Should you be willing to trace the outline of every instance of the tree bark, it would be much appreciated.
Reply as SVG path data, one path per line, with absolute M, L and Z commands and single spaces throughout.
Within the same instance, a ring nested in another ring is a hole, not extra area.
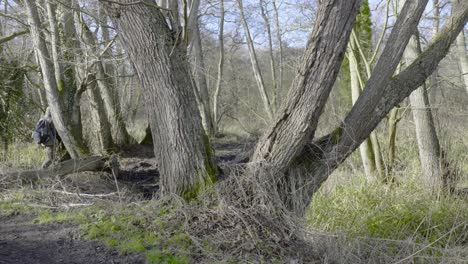
M 279 77 L 277 90 L 282 92 L 283 84 L 283 50 L 282 37 L 282 33 L 279 20 L 278 9 L 275 0 L 271 0 L 272 6 L 273 6 L 274 16 L 275 23 L 276 37 L 278 44 L 278 63 Z M 279 103 L 279 98 L 276 98 L 274 106 L 277 110 Z
M 461 75 L 462 81 L 464 85 L 466 91 L 468 94 L 468 55 L 467 55 L 465 39 L 464 31 L 462 30 L 458 36 L 456 41 L 456 45 L 458 56 L 459 64 Z M 460 0 L 452 0 L 452 13 L 462 5 L 462 1 Z
M 262 17 L 264 21 L 267 34 L 268 44 L 268 53 L 270 60 L 270 68 L 272 76 L 272 82 L 273 86 L 271 105 L 273 112 L 276 112 L 277 98 L 277 88 L 276 65 L 274 56 L 273 51 L 273 46 L 271 28 L 270 21 L 264 7 L 264 0 L 259 0 L 259 4 L 261 12 Z
M 352 105 L 356 102 L 358 98 L 361 93 L 361 86 L 359 80 L 359 67 L 357 59 L 355 53 L 354 41 L 350 39 L 348 47 L 348 53 L 350 73 L 350 81 L 351 89 Z M 372 180 L 375 178 L 376 170 L 374 154 L 370 138 L 367 138 L 359 147 L 360 153 L 363 164 L 365 175 L 368 180 Z
M 425 83 L 423 85 L 414 91 L 409 97 L 415 125 L 420 159 L 424 180 L 428 189 L 433 191 L 434 194 L 439 195 L 442 188 L 442 172 L 440 159 L 441 155 L 439 140 L 436 131 Z M 418 56 L 421 52 L 419 41 L 419 38 L 414 34 L 405 50 L 404 58 L 407 64 L 412 63 Z
M 407 1 L 393 29 L 388 42 L 372 75 L 371 79 L 380 79 L 383 75 L 387 75 L 384 80 L 368 82 L 363 92 L 351 111 L 346 117 L 343 125 L 332 133 L 316 141 L 309 145 L 314 154 L 319 157 L 319 165 L 315 166 L 311 173 L 312 188 L 311 193 L 313 194 L 324 180 L 330 175 L 332 171 L 350 155 L 388 113 L 395 106 L 407 97 L 416 89 L 424 83 L 437 67 L 438 63 L 444 58 L 459 33 L 463 28 L 468 18 L 468 2 L 464 2 L 451 16 L 426 50 L 420 54 L 415 61 L 399 74 L 393 77 L 384 71 L 394 72 L 394 69 L 388 69 L 388 65 L 397 65 L 406 45 L 404 40 L 409 39 L 412 33 L 416 30 L 415 26 L 417 19 L 412 22 L 409 18 L 412 14 L 417 14 L 420 18 L 420 8 L 417 12 L 408 6 L 425 4 L 414 1 Z M 401 32 L 400 36 L 395 38 L 394 31 Z M 403 30 L 400 22 L 406 21 Z M 337 140 L 330 141 L 338 134 L 339 136 Z M 320 150 L 316 147 L 312 146 L 320 146 Z
M 305 145 L 313 136 L 317 127 L 318 121 L 338 73 L 349 38 L 350 33 L 359 7 L 359 1 L 349 1 L 327 0 L 320 6 L 313 33 L 308 41 L 307 48 L 303 55 L 300 67 L 290 89 L 288 96 L 279 109 L 273 126 L 269 127 L 257 144 L 250 167 L 255 185 L 257 196 L 253 199 L 262 204 L 271 203 L 278 199 L 290 210 L 298 213 L 303 212 L 310 201 L 310 197 L 304 193 L 307 176 L 297 173 L 290 177 L 285 176 L 287 169 L 292 167 L 293 162 L 303 150 Z
M 151 1 L 147 0 L 136 3 L 131 0 L 119 0 L 111 3 L 103 1 L 106 12 L 119 32 L 120 39 L 134 66 L 145 95 L 145 103 L 154 142 L 155 155 L 159 161 L 161 177 L 161 188 L 163 193 L 174 193 L 189 199 L 194 197 L 207 186 L 216 181 L 217 169 L 209 140 L 203 129 L 200 116 L 195 99 L 195 92 L 188 65 L 186 50 L 183 44 L 177 42 L 178 38 L 169 28 L 165 18 L 159 9 L 151 7 Z
M 46 91 L 47 100 L 51 111 L 54 124 L 67 150 L 72 158 L 79 158 L 87 155 L 87 151 L 80 136 L 80 131 L 74 131 L 74 130 L 66 116 L 67 112 L 61 102 L 60 97 L 59 90 L 57 86 L 57 80 L 55 79 L 54 66 L 50 60 L 49 61 L 50 56 L 46 45 L 44 36 L 41 30 L 41 24 L 37 10 L 36 1 L 28 0 L 24 1 L 28 16 L 33 44 L 39 60 L 43 77 L 44 84 Z
M 89 54 L 91 57 L 95 57 L 96 61 L 94 62 L 92 67 L 95 72 L 96 76 L 97 87 L 99 88 L 100 94 L 104 103 L 104 112 L 109 123 L 113 142 L 120 144 L 125 144 L 130 141 L 130 137 L 127 131 L 120 109 L 120 102 L 115 102 L 112 89 L 112 85 L 109 81 L 109 77 L 106 73 L 104 64 L 99 54 L 94 34 L 90 30 L 88 26 L 84 22 L 79 11 L 75 11 L 75 23 L 78 29 L 80 27 L 80 34 L 81 38 L 91 51 Z M 79 8 L 79 5 L 74 8 Z
M 188 28 L 187 37 L 189 44 L 189 48 L 192 59 L 192 66 L 200 101 L 200 111 L 202 120 L 202 124 L 205 130 L 208 135 L 214 135 L 214 124 L 212 118 L 211 102 L 206 79 L 206 72 L 204 59 L 198 19 L 198 14 L 199 0 L 189 0 L 187 5 L 191 6 L 186 23 L 187 23 L 186 28 Z
M 244 29 L 244 33 L 248 46 L 249 53 L 254 74 L 255 79 L 259 90 L 260 96 L 264 106 L 265 111 L 270 122 L 273 118 L 273 112 L 268 94 L 267 93 L 260 67 L 258 62 L 256 53 L 255 48 L 253 43 L 248 25 L 244 15 L 243 2 L 242 0 L 236 0 L 237 2 L 240 15 L 241 22 Z

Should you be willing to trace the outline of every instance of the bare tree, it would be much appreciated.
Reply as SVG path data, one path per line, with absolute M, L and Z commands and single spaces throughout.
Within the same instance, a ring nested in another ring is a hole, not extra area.
M 269 120 L 273 120 L 273 112 L 268 94 L 267 93 L 264 81 L 260 67 L 258 61 L 254 45 L 250 32 L 244 13 L 244 8 L 242 0 L 236 0 L 238 7 L 240 15 L 241 22 L 244 30 L 244 34 L 247 42 L 249 53 L 254 74 L 254 75 L 259 91 L 264 107 L 266 113 Z
M 219 129 L 218 124 L 219 120 L 218 113 L 218 103 L 221 86 L 223 80 L 224 60 L 224 19 L 225 13 L 224 4 L 224 0 L 220 0 L 220 12 L 219 29 L 218 36 L 219 54 L 218 69 L 217 80 L 214 94 L 213 99 L 213 122 L 215 129 L 215 133 L 217 133 Z
M 209 140 L 203 129 L 200 116 L 195 98 L 195 91 L 188 65 L 186 46 L 179 37 L 179 31 L 169 26 L 178 25 L 173 21 L 169 24 L 160 10 L 154 7 L 152 1 L 147 0 L 135 3 L 131 0 L 121 0 L 110 2 L 103 2 L 108 15 L 119 32 L 119 37 L 133 64 L 143 89 L 146 109 L 151 128 L 155 154 L 159 161 L 159 167 L 161 175 L 161 186 L 163 193 L 174 193 L 189 198 L 194 197 L 206 187 L 216 181 L 217 169 Z
M 47 48 L 44 35 L 41 29 L 41 21 L 38 14 L 36 2 L 37 1 L 27 0 L 24 2 L 28 16 L 32 40 L 37 56 L 39 60 L 48 102 L 52 115 L 55 126 L 67 150 L 72 158 L 79 158 L 87 155 L 88 152 L 83 143 L 81 136 L 81 132 L 72 127 L 72 123 L 66 115 L 67 111 L 59 95 L 64 91 L 60 90 L 58 84 L 61 81 L 56 79 L 55 74 L 54 65 L 49 59 L 51 57 Z M 74 91 L 72 103 L 73 115 L 77 116 L 76 110 L 76 106 L 84 91 L 79 89 L 74 89 Z

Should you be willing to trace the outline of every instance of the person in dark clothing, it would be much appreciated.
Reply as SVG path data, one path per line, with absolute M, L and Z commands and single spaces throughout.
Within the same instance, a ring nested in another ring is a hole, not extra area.
M 32 136 L 35 142 L 43 147 L 44 147 L 46 154 L 46 158 L 43 163 L 42 166 L 43 169 L 47 168 L 53 163 L 55 152 L 56 144 L 58 140 L 57 133 L 53 123 L 50 108 L 47 108 L 45 113 L 43 117 L 37 123 L 34 131 Z

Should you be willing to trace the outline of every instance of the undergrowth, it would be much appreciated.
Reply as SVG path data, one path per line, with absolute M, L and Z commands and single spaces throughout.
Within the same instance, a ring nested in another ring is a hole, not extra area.
M 381 183 L 367 183 L 361 178 L 356 178 L 349 183 L 338 185 L 331 191 L 320 191 L 314 197 L 306 217 L 308 223 L 312 228 L 326 232 L 343 233 L 352 238 L 363 239 L 367 238 L 384 239 L 388 241 L 393 241 L 397 244 L 404 241 L 428 246 L 425 254 L 433 256 L 440 256 L 442 250 L 454 247 L 466 247 L 468 240 L 468 198 L 461 196 L 443 196 L 439 200 L 430 195 L 415 182 L 411 181 L 401 182 L 397 187 Z

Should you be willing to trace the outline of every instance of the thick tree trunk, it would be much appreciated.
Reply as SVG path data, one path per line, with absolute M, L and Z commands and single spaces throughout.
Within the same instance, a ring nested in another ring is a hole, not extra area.
M 159 161 L 161 177 L 161 188 L 164 193 L 173 193 L 188 198 L 194 197 L 207 186 L 216 181 L 217 168 L 209 140 L 204 131 L 201 123 L 201 119 L 197 106 L 186 54 L 186 49 L 183 44 L 177 42 L 177 38 L 169 28 L 165 19 L 160 10 L 151 7 L 151 1 L 147 0 L 137 3 L 131 0 L 119 0 L 112 3 L 103 1 L 106 10 L 108 15 L 119 32 L 120 39 L 134 66 L 143 89 L 154 145 L 155 154 Z
M 265 111 L 270 122 L 273 118 L 273 112 L 268 94 L 267 93 L 262 74 L 257 58 L 256 52 L 247 22 L 244 15 L 243 2 L 242 0 L 236 0 L 237 2 L 240 15 L 241 22 L 244 29 L 244 33 L 248 46 L 249 53 L 254 74 L 255 79 L 259 90 L 260 96 L 264 106 Z
M 224 17 L 225 13 L 224 4 L 224 0 L 220 0 L 220 18 L 219 23 L 218 42 L 219 48 L 218 46 L 219 51 L 218 68 L 217 80 L 214 94 L 213 99 L 213 120 L 215 135 L 219 130 L 218 124 L 219 120 L 218 113 L 218 104 L 219 96 L 221 88 L 221 84 L 223 80 L 224 60 L 225 55 L 224 52 Z
M 80 131 L 74 131 L 66 115 L 67 112 L 61 102 L 60 97 L 59 90 L 57 86 L 57 80 L 55 79 L 54 66 L 50 60 L 49 61 L 50 56 L 46 45 L 44 36 L 41 30 L 41 24 L 37 10 L 36 1 L 28 0 L 24 1 L 29 20 L 32 39 L 32 41 L 40 63 L 48 103 L 51 111 L 54 124 L 67 150 L 72 158 L 79 158 L 87 155 L 87 151 L 80 136 Z
M 265 204 L 269 208 L 268 203 L 273 203 L 277 200 L 282 201 L 289 210 L 301 213 L 311 200 L 305 187 L 308 176 L 307 171 L 287 172 L 288 168 L 297 167 L 293 163 L 303 150 L 306 144 L 313 136 L 317 127 L 318 121 L 337 76 L 359 6 L 359 1 L 349 1 L 327 0 L 320 6 L 314 29 L 302 58 L 302 63 L 285 101 L 278 110 L 274 124 L 266 131 L 257 144 L 250 167 L 254 183 L 252 188 L 258 189 L 255 199 L 257 203 Z M 314 161 L 304 157 L 300 157 L 306 165 Z M 283 173 L 289 173 L 288 177 Z

